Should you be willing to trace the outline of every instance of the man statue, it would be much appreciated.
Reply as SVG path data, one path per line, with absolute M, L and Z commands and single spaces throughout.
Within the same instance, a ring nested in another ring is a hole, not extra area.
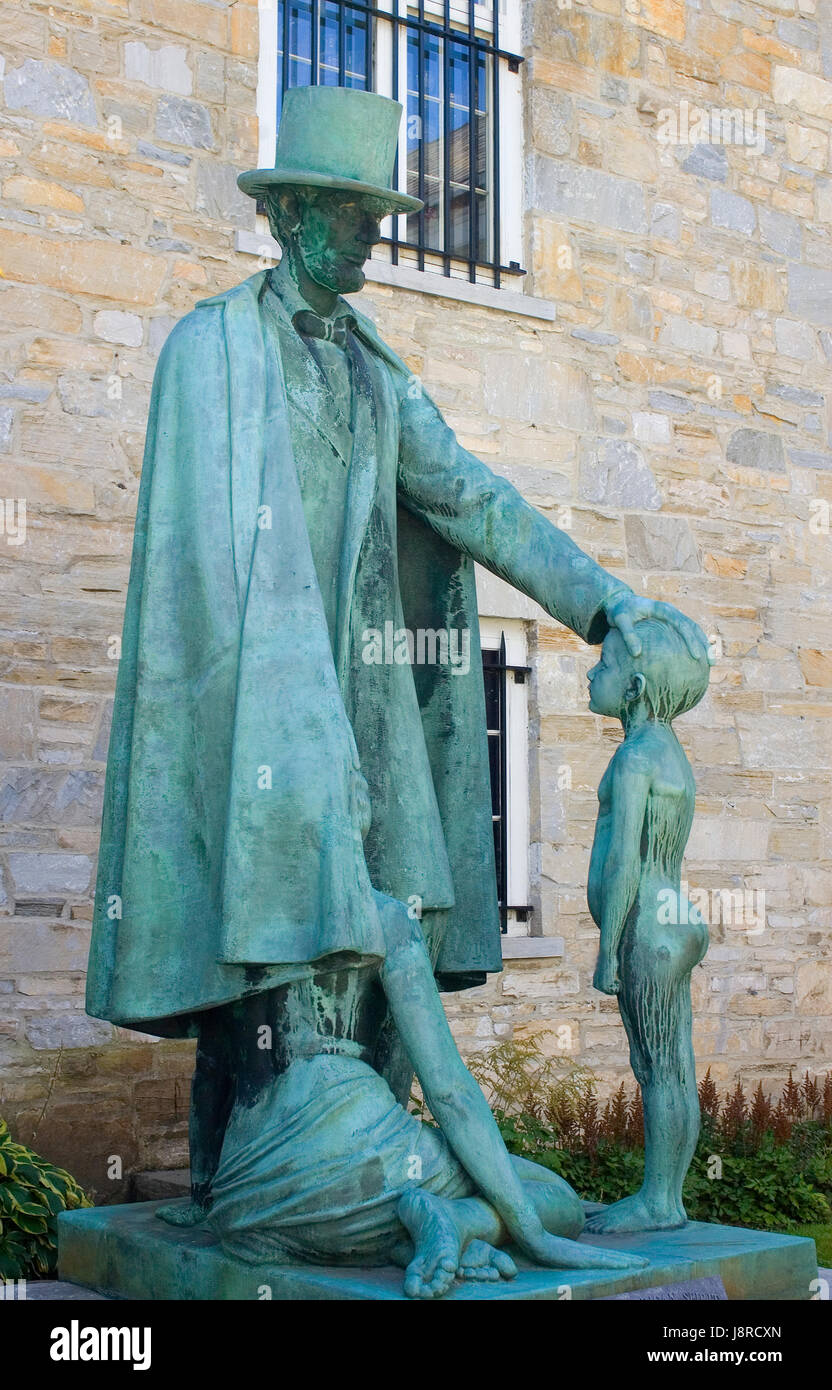
M 473 561 L 500 575 L 589 642 L 597 645 L 612 625 L 637 655 L 639 620 L 662 617 L 701 651 L 700 629 L 670 607 L 635 596 L 460 445 L 417 380 L 342 295 L 359 291 L 383 216 L 421 206 L 390 187 L 401 107 L 373 93 L 315 86 L 286 93 L 274 168 L 243 174 L 239 186 L 264 200 L 283 255 L 279 266 L 197 306 L 171 333 L 159 361 L 152 395 L 108 766 L 87 1002 L 91 1015 L 164 1036 L 198 1036 L 191 1119 L 192 1202 L 160 1213 L 180 1225 L 210 1217 L 224 1242 L 316 1258 L 421 1262 L 408 1276 L 411 1292 L 432 1297 L 468 1262 L 496 1278 L 494 1248 L 503 1229 L 548 1263 L 614 1262 L 621 1257 L 573 1244 L 580 1225 L 570 1189 L 528 1195 L 480 1102 L 471 1100 L 464 1125 L 453 1096 L 467 1085 L 435 988 L 469 988 L 502 968 Z M 450 1145 L 422 1181 L 402 1148 L 403 1106 L 415 1069 Z M 324 1201 L 320 1164 L 296 1210 L 303 1182 L 290 1162 L 289 1216 L 275 1197 L 271 1217 L 256 1196 L 274 1178 L 277 1140 L 311 1154 L 320 1135 L 334 1186 Z M 471 665 L 445 661 L 413 662 L 408 648 L 382 661 L 366 635 L 392 630 L 468 636 Z M 350 1134 L 374 1116 L 378 1149 L 351 1208 L 344 1194 L 362 1166 L 345 1152 L 340 1169 L 331 1088 L 350 1099 Z M 393 1214 L 381 1235 L 352 1218 L 329 1239 L 290 1240 L 286 1225 L 310 1226 L 310 1212 L 360 1211 L 383 1200 Z M 454 1207 L 455 1237 L 420 1248 L 412 1208 L 442 1201 Z M 310 1089 L 309 1070 L 323 1060 L 331 1070 Z

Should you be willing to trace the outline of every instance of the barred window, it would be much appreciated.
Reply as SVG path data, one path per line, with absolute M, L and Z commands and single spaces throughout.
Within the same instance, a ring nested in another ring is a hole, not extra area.
M 501 24 L 508 6 L 514 19 L 517 0 L 487 0 L 483 5 L 470 0 L 381 0 L 377 5 L 349 0 L 280 0 L 269 12 L 275 44 L 273 60 L 268 51 L 269 30 L 261 25 L 261 83 L 271 89 L 271 112 L 267 93 L 262 93 L 257 106 L 266 140 L 274 140 L 285 90 L 309 84 L 339 85 L 377 91 L 401 101 L 405 112 L 394 179 L 395 187 L 421 199 L 425 205 L 420 213 L 387 218 L 382 231 L 383 256 L 391 261 L 499 287 L 505 277 L 523 275 L 519 262 L 519 188 L 520 98 L 518 72 L 523 58 L 501 45 Z

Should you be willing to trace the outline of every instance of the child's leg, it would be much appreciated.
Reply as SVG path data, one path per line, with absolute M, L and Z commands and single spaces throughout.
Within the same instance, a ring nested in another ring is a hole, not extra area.
M 675 1034 L 683 1020 L 679 1006 L 686 989 L 689 997 L 689 980 L 679 984 L 643 989 L 638 1000 L 621 1001 L 622 1018 L 631 1041 L 631 1062 L 642 1092 L 645 1140 L 645 1170 L 641 1194 L 653 1216 L 662 1220 L 662 1224 L 674 1224 L 686 1220 L 682 1205 L 681 1186 L 691 1153 L 688 1085 L 692 1078 L 692 1067 L 685 1067 L 685 1041 Z M 659 1013 L 661 1021 L 644 1017 L 652 1011 Z
M 687 1220 L 682 1200 L 682 1186 L 698 1138 L 699 1112 L 691 1034 L 690 968 L 686 961 L 680 970 L 678 944 L 675 949 L 628 949 L 625 942 L 621 952 L 621 987 L 618 1004 L 630 1044 L 631 1065 L 642 1092 L 645 1138 L 645 1177 L 640 1191 L 587 1218 L 588 1233 L 667 1229 L 682 1225 Z
M 680 1139 L 676 1153 L 676 1164 L 673 1181 L 673 1189 L 682 1219 L 687 1220 L 682 1198 L 683 1185 L 697 1145 L 700 1127 L 700 1107 L 695 1071 L 695 1061 L 692 1039 L 692 1013 L 690 989 L 690 978 L 689 973 L 679 984 L 679 1020 L 677 1036 L 677 1055 L 675 1071 L 678 1078 L 679 1098 L 683 1112 L 679 1124 Z

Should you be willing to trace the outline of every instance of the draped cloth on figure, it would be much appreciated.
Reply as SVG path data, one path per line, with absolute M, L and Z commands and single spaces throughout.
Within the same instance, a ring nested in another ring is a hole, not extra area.
M 387 1264 L 404 1234 L 396 1212 L 401 1196 L 415 1186 L 451 1200 L 475 1194 L 476 1188 L 437 1127 L 424 1123 L 396 1101 L 388 1085 L 364 1057 L 330 1052 L 294 1060 L 286 1072 L 261 1091 L 252 1107 L 234 1107 L 212 1189 L 213 1202 L 208 1222 L 229 1255 L 255 1263 L 295 1258 L 326 1264 Z
M 372 889 L 401 898 L 420 893 L 419 867 L 408 855 L 408 816 L 432 802 L 443 831 L 424 890 L 427 906 L 448 909 L 436 972 L 459 984 L 501 968 L 484 709 L 472 556 L 509 580 L 590 641 L 600 641 L 606 626 L 601 609 L 621 586 L 460 445 L 409 373 L 359 314 L 355 332 L 369 376 L 349 467 L 332 639 L 316 574 L 292 443 L 279 334 L 268 328 L 266 271 L 200 306 L 174 329 L 160 358 L 153 387 L 109 756 L 87 992 L 88 1013 L 170 1036 L 192 1029 L 192 1013 L 308 974 L 312 963 L 346 956 L 379 961 L 385 952 Z M 408 629 L 470 632 L 470 668 L 365 665 L 360 641 L 380 588 Z M 398 717 L 420 720 L 418 769 L 397 763 L 395 731 Z M 365 747 L 373 822 L 367 834 L 365 785 L 353 721 Z

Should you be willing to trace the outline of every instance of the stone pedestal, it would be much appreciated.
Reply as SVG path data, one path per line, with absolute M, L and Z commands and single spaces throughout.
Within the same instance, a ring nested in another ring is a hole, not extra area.
M 78 1210 L 59 1216 L 59 1277 L 118 1298 L 150 1300 L 402 1300 L 402 1270 L 387 1267 L 363 1270 L 310 1266 L 250 1266 L 227 1257 L 207 1230 L 174 1228 L 155 1218 L 158 1202 Z M 593 1238 L 590 1243 L 638 1252 L 650 1259 L 647 1268 L 624 1274 L 540 1270 L 518 1257 L 519 1274 L 515 1280 L 496 1284 L 457 1283 L 445 1300 L 590 1300 L 641 1289 L 710 1277 L 722 1280 L 729 1300 L 809 1300 L 818 1271 L 814 1241 L 805 1238 L 692 1222 L 681 1230 L 651 1235 Z

